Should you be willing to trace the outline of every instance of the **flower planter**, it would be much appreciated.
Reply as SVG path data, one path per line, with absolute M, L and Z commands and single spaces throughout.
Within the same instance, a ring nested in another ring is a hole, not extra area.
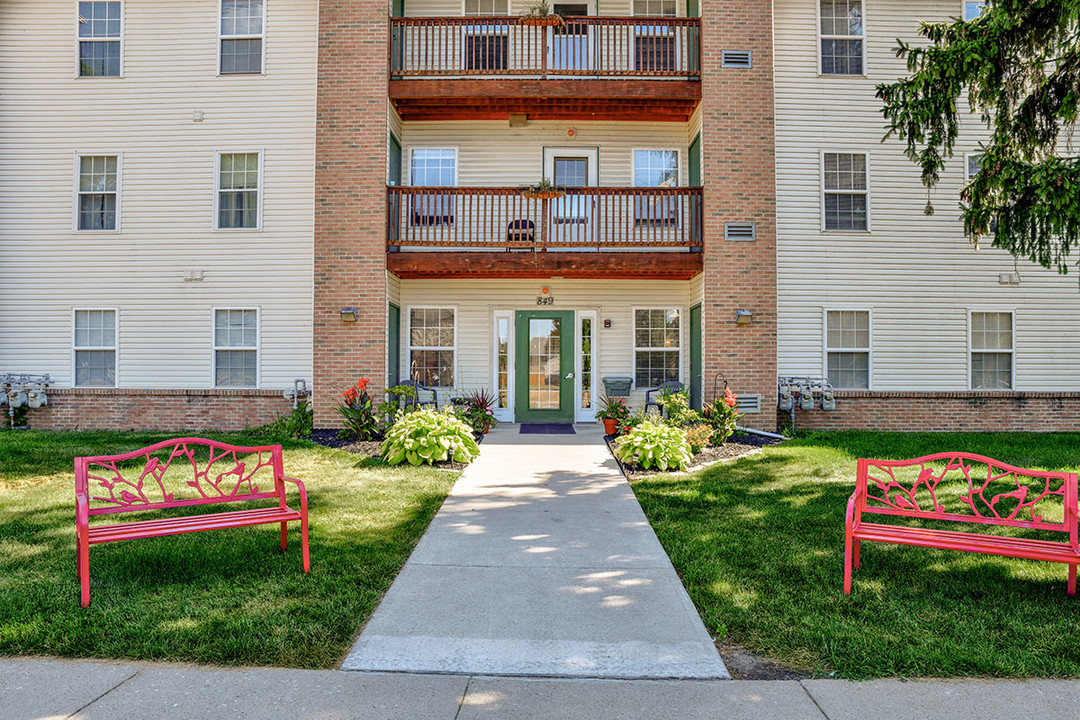
M 603 419 L 603 423 L 606 435 L 612 435 L 616 434 L 617 428 L 617 419 Z
M 545 190 L 543 191 L 527 192 L 522 192 L 521 195 L 526 198 L 542 200 L 560 198 L 565 196 L 565 192 L 557 190 Z
M 519 17 L 518 24 L 529 26 L 538 26 L 542 27 L 563 25 L 565 23 L 560 15 L 539 15 L 535 16 L 529 16 Z

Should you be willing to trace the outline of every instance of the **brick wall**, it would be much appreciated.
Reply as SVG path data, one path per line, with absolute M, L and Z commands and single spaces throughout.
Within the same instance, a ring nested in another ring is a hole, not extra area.
M 42 430 L 68 430 L 235 431 L 267 424 L 278 415 L 292 412 L 292 401 L 284 398 L 280 390 L 147 390 L 105 389 L 52 389 L 48 391 L 49 404 L 43 408 L 29 409 L 27 417 L 30 428 Z
M 385 186 L 387 154 L 387 49 L 389 4 L 384 0 L 321 0 L 319 7 L 319 39 L 315 171 L 313 394 L 316 427 L 331 427 L 340 424 L 335 409 L 342 391 L 362 376 L 369 378 L 372 397 L 379 397 L 385 384 L 386 340 Z M 340 309 L 354 307 L 359 315 L 357 323 L 341 322 Z
M 762 408 L 776 405 L 776 218 L 773 95 L 772 1 L 768 0 L 702 0 L 702 171 L 704 187 L 704 241 L 703 365 L 705 398 L 711 396 L 715 372 L 723 371 L 736 392 L 762 394 Z M 724 222 L 756 222 L 756 242 L 724 242 Z M 753 69 L 721 68 L 721 50 L 752 50 Z M 747 425 L 765 429 L 775 428 L 773 413 L 744 416 Z M 736 309 L 748 309 L 754 314 L 751 325 L 735 326 Z
M 856 429 L 883 431 L 1012 431 L 1073 432 L 1080 430 L 1080 392 L 1016 392 L 990 393 L 974 391 L 937 392 L 837 391 L 837 410 L 832 412 L 796 410 L 796 427 L 802 429 L 827 430 Z M 788 413 L 778 413 L 779 422 L 785 426 L 789 423 Z

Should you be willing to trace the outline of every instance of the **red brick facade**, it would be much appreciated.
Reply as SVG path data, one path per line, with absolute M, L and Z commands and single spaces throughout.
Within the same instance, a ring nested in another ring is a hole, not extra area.
M 796 427 L 802 429 L 825 430 L 857 429 L 881 431 L 918 431 L 941 432 L 955 431 L 1072 432 L 1080 430 L 1080 392 L 1010 392 L 990 393 L 974 391 L 939 392 L 836 391 L 837 410 L 832 412 L 796 410 Z M 785 425 L 789 423 L 788 413 L 779 413 L 779 422 Z
M 385 384 L 387 308 L 386 304 L 385 187 L 387 160 L 387 20 L 390 5 L 384 0 L 321 0 L 319 7 L 319 41 L 315 165 L 314 296 L 313 339 L 313 394 L 315 427 L 332 427 L 340 423 L 334 410 L 342 391 L 362 376 L 369 378 L 372 397 L 379 397 Z M 356 323 L 342 322 L 340 311 L 349 306 L 359 313 Z
M 48 390 L 49 404 L 45 407 L 28 410 L 27 421 L 31 428 L 42 430 L 135 430 L 188 432 L 205 430 L 236 431 L 267 424 L 278 416 L 292 411 L 292 401 L 284 398 L 280 390 L 256 390 L 252 389 L 182 390 L 110 389 L 52 389 Z
M 704 242 L 703 365 L 705 398 L 711 395 L 715 373 L 724 372 L 736 393 L 762 393 L 762 408 L 774 407 L 776 401 L 777 323 L 776 298 L 776 222 L 773 79 L 772 3 L 767 0 L 703 0 L 701 4 L 702 28 L 702 179 L 704 186 Z M 755 222 L 756 242 L 724 242 L 725 222 Z M 752 50 L 752 69 L 721 68 L 721 50 Z M 744 416 L 745 424 L 771 430 L 774 426 L 771 412 Z M 738 308 L 753 312 L 752 324 L 738 326 L 734 323 Z

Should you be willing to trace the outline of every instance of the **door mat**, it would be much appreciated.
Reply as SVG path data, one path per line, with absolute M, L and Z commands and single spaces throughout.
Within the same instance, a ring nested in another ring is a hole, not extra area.
M 576 434 L 571 423 L 522 423 L 520 426 L 520 434 L 557 434 L 555 435 Z

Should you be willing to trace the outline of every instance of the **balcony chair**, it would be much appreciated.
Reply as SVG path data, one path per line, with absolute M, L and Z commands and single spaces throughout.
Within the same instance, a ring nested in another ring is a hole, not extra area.
M 535 225 L 533 221 L 525 219 L 517 219 L 508 223 L 506 240 L 508 244 L 506 251 L 510 252 L 515 248 L 512 246 L 529 245 L 535 244 Z
M 645 413 L 648 413 L 650 406 L 656 407 L 662 413 L 663 407 L 661 403 L 653 399 L 654 392 L 658 396 L 668 393 L 683 391 L 683 384 L 678 381 L 668 381 L 662 383 L 657 387 L 646 390 L 645 405 Z

